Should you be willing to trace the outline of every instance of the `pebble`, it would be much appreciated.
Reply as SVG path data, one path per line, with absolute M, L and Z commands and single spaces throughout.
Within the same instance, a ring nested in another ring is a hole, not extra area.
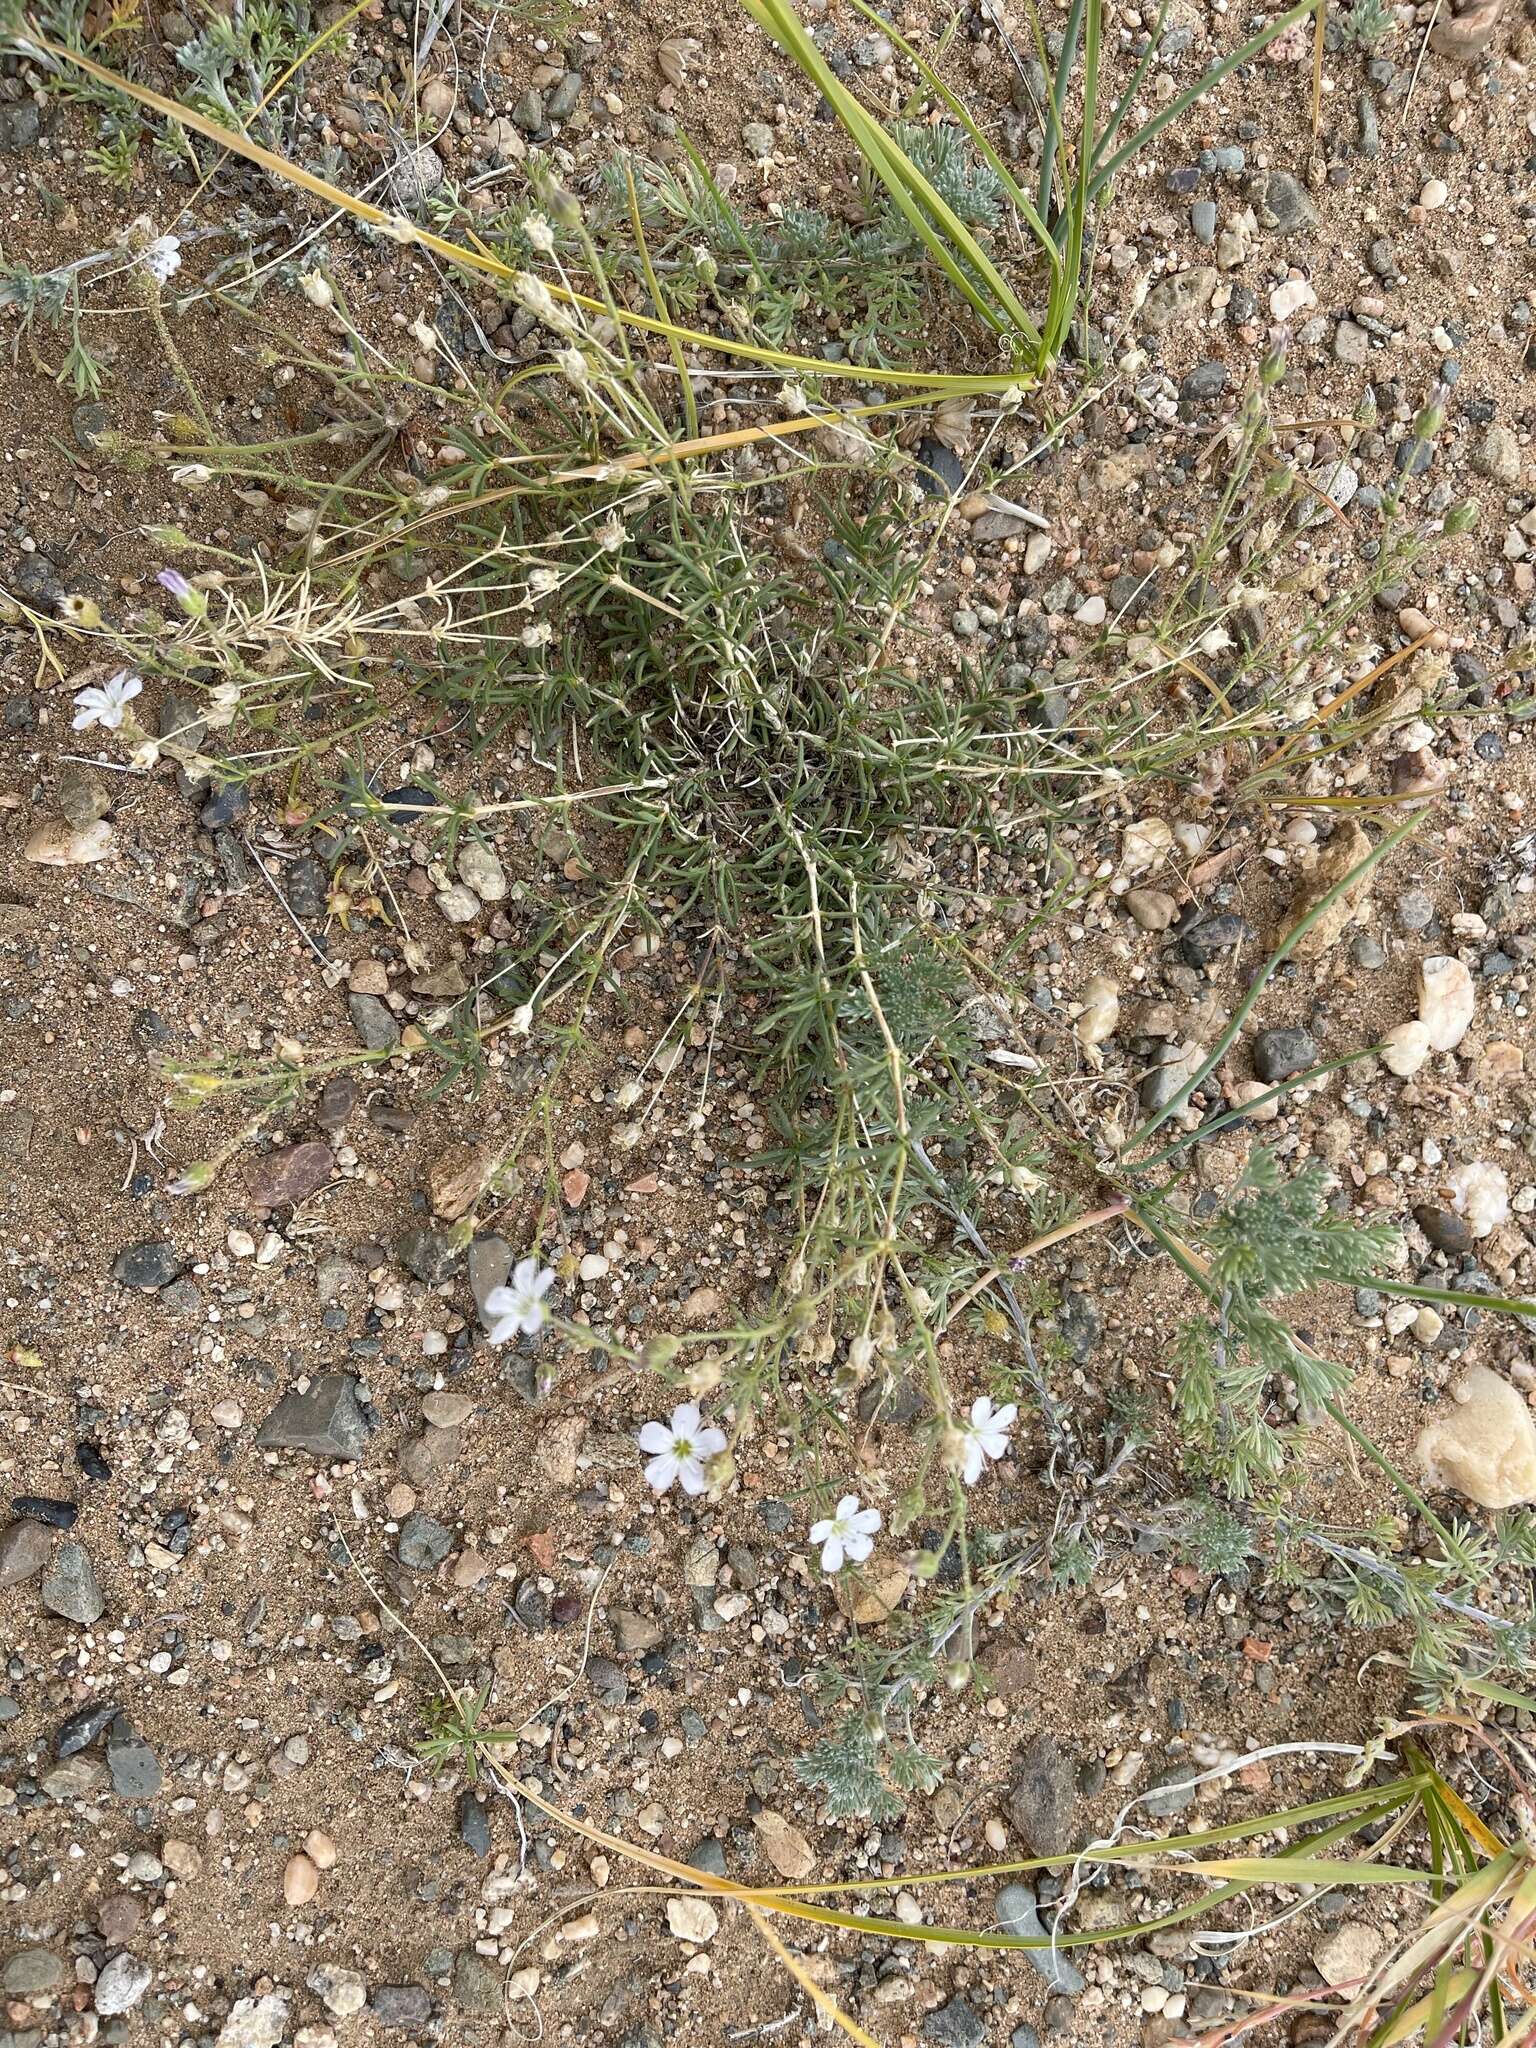
M 1008 1885 L 998 1894 L 995 1910 L 997 1923 L 1003 1932 L 1022 1938 L 1041 1938 L 1047 1933 L 1038 1916 L 1036 1894 L 1028 1885 L 1016 1882 Z M 1086 1980 L 1065 1951 L 1040 1948 L 1023 1951 L 1025 1960 L 1044 1981 L 1052 1993 L 1076 1998 L 1085 1988 Z
M 272 1992 L 260 1997 L 244 1997 L 236 2000 L 217 2037 L 217 2048 L 277 2048 L 287 2028 L 290 2002 L 286 1992 Z
M 1380 1056 L 1389 1071 L 1401 1077 L 1409 1077 L 1418 1071 L 1429 1057 L 1431 1043 L 1428 1027 L 1415 1018 L 1399 1023 L 1389 1028 L 1382 1038 Z
M 1384 1945 L 1385 1937 L 1378 1929 L 1363 1921 L 1346 1921 L 1316 1944 L 1312 1952 L 1312 1963 L 1328 1986 L 1348 1985 L 1357 1988 L 1357 1983 L 1368 1976 Z
M 62 1990 L 67 1980 L 65 1965 L 46 1948 L 31 1948 L 19 1951 L 8 1959 L 0 1973 L 0 1991 L 14 1998 L 52 1997 Z
M 41 1593 L 44 1606 L 54 1615 L 88 1626 L 97 1621 L 105 1610 L 105 1604 L 90 1557 L 81 1542 L 71 1540 L 60 1544 L 42 1580 Z
M 440 912 L 453 925 L 466 925 L 474 921 L 480 914 L 482 907 L 480 899 L 471 888 L 463 884 L 456 884 L 437 892 L 434 899 Z
M 352 1376 L 340 1373 L 319 1374 L 305 1391 L 296 1390 L 284 1396 L 257 1433 L 256 1443 L 261 1448 L 288 1448 L 304 1450 L 322 1458 L 354 1461 L 362 1455 L 369 1429 L 358 1398 L 358 1382 Z
M 1236 948 L 1253 934 L 1246 921 L 1236 914 L 1226 913 L 1205 919 L 1184 933 L 1180 942 L 1180 949 L 1185 959 L 1193 966 L 1205 967 Z
M 1536 1419 L 1522 1394 L 1489 1367 L 1477 1364 L 1468 1369 L 1448 1400 L 1442 1403 L 1420 1434 L 1416 1448 L 1420 1465 L 1432 1487 L 1453 1489 L 1484 1508 L 1500 1509 L 1536 1501 Z
M 678 1939 L 698 1944 L 708 1943 L 718 1931 L 719 1921 L 715 1911 L 704 1897 L 689 1894 L 668 1900 L 667 1919 L 670 1932 Z
M 117 1257 L 111 1269 L 112 1277 L 124 1286 L 143 1291 L 156 1291 L 173 1283 L 186 1269 L 186 1262 L 170 1243 L 163 1241 L 146 1241 L 125 1248 Z
M 1418 202 L 1421 207 L 1430 212 L 1441 210 L 1447 205 L 1450 197 L 1449 189 L 1445 182 L 1437 178 L 1428 179 L 1421 189 Z
M 299 1852 L 289 1858 L 283 1872 L 282 1887 L 284 1901 L 290 1907 L 297 1908 L 309 1904 L 315 1897 L 319 1889 L 320 1875 L 318 1868 L 307 1854 Z
M 107 1746 L 107 1765 L 114 1791 L 120 1796 L 137 1800 L 155 1798 L 163 1788 L 164 1772 L 153 1750 L 127 1718 L 120 1714 L 111 1722 Z
M 376 1051 L 389 1050 L 399 1043 L 400 1026 L 382 999 L 369 995 L 353 993 L 347 996 L 347 1005 L 354 1029 L 365 1049 Z
M 501 862 L 489 847 L 478 841 L 467 841 L 460 850 L 456 866 L 460 879 L 483 904 L 504 901 L 508 891 L 507 877 Z
M 1253 1047 L 1253 1065 L 1258 1078 L 1268 1083 L 1277 1084 L 1309 1069 L 1318 1063 L 1318 1048 L 1309 1033 L 1299 1028 L 1281 1028 L 1263 1032 L 1255 1039 Z
M 1507 488 L 1517 487 L 1521 479 L 1522 463 L 1520 444 L 1513 430 L 1501 423 L 1490 423 L 1478 438 L 1471 453 L 1471 466 L 1476 473 Z
M 432 1993 L 422 1985 L 377 1985 L 368 2005 L 382 2028 L 397 2028 L 401 2030 L 423 2028 L 432 2015 Z
M 1430 1046 L 1437 1051 L 1450 1051 L 1458 1045 L 1472 1022 L 1476 1003 L 1474 983 L 1467 967 L 1452 955 L 1430 955 L 1420 963 L 1417 974 L 1419 1018 L 1428 1035 Z
M 1488 1160 L 1477 1160 L 1454 1168 L 1444 1178 L 1454 1211 L 1464 1219 L 1473 1238 L 1480 1239 L 1488 1236 L 1509 1218 L 1510 1207 L 1508 1178 L 1502 1168 Z
M 747 122 L 742 128 L 741 132 L 743 144 L 751 156 L 758 161 L 767 161 L 773 157 L 776 145 L 776 137 L 773 129 L 764 122 Z
M 1056 1855 L 1070 1847 L 1075 1830 L 1078 1802 L 1075 1769 L 1055 1740 L 1044 1733 L 1033 1739 L 1018 1761 L 1005 1804 L 1008 1818 L 1029 1856 Z
M 1135 923 L 1142 929 L 1155 932 L 1167 929 L 1178 915 L 1178 905 L 1172 896 L 1163 891 L 1137 888 L 1127 891 L 1124 899 L 1125 907 Z
M 419 1511 L 407 1515 L 401 1525 L 397 1542 L 397 1554 L 402 1564 L 413 1570 L 429 1571 L 435 1568 L 447 1555 L 452 1546 L 452 1533 L 434 1518 Z
M 97 1978 L 94 1990 L 94 2005 L 98 2016 L 111 2017 L 128 2012 L 139 2003 L 153 1980 L 153 1972 L 149 1964 L 127 1951 L 122 1951 L 105 1964 Z
M 491 1835 L 487 1810 L 483 1801 L 470 1789 L 461 1794 L 457 1811 L 457 1826 L 460 1840 L 479 1859 L 487 1859 L 491 1852 Z
M 941 2044 L 941 2048 L 979 2048 L 986 2038 L 987 2026 L 963 1997 L 956 1996 L 927 2015 L 923 2021 L 922 2032 L 924 2039 Z
M 351 2017 L 361 2011 L 367 2002 L 367 1980 L 356 1970 L 334 1963 L 325 1963 L 310 1973 L 306 1983 L 330 2013 L 339 2018 Z
M 271 1208 L 298 1204 L 325 1185 L 335 1172 L 336 1161 L 330 1147 L 323 1142 L 311 1140 L 304 1143 L 286 1146 L 250 1161 L 246 1166 L 243 1177 L 248 1198 L 258 1207 Z

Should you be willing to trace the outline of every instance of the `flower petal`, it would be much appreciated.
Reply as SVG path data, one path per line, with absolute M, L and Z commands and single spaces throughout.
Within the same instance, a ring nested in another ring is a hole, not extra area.
M 829 1538 L 835 1525 L 831 1519 L 823 1519 L 811 1525 L 808 1534 L 808 1540 L 815 1545 L 821 1545 Z
M 647 1482 L 658 1495 L 667 1492 L 679 1475 L 679 1463 L 669 1452 L 651 1459 L 644 1468 L 644 1476 Z
M 707 1491 L 708 1482 L 700 1460 L 694 1455 L 678 1462 L 678 1475 L 684 1492 L 690 1495 L 698 1495 Z
M 641 1450 L 649 1454 L 663 1455 L 670 1452 L 674 1441 L 672 1432 L 660 1421 L 651 1421 L 642 1426 L 638 1434 L 638 1443 Z
M 821 1554 L 821 1563 L 823 1571 L 833 1575 L 841 1569 L 844 1559 L 844 1546 L 840 1536 L 833 1534 L 828 1537 Z
M 844 1521 L 858 1514 L 860 1510 L 860 1497 L 856 1494 L 850 1494 L 841 1498 L 838 1504 L 836 1515 L 837 1520 Z
M 697 1404 L 691 1402 L 678 1405 L 672 1412 L 670 1426 L 674 1436 L 692 1438 L 696 1437 L 700 1424 L 700 1410 Z
M 697 1432 L 693 1440 L 701 1457 L 707 1457 L 727 1449 L 727 1438 L 724 1432 L 717 1427 L 711 1426 Z

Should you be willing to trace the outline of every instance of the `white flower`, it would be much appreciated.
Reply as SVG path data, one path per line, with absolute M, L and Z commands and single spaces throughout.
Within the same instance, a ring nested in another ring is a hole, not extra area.
M 325 310 L 334 305 L 334 290 L 321 271 L 303 273 L 298 281 L 301 291 L 308 301 L 318 309 Z
M 850 1494 L 840 1499 L 835 1515 L 813 1524 L 808 1534 L 812 1543 L 821 1545 L 821 1566 L 829 1575 L 840 1571 L 845 1562 L 863 1563 L 872 1554 L 874 1534 L 883 1526 L 880 1510 L 862 1508 L 857 1494 Z
M 987 1460 L 1000 1460 L 1009 1448 L 1009 1431 L 1017 1416 L 1017 1406 L 1011 1403 L 995 1410 L 990 1397 L 982 1396 L 972 1403 L 968 1420 L 959 1425 L 957 1433 L 963 1446 L 961 1475 L 966 1485 L 974 1485 L 982 1476 Z
M 649 1422 L 638 1433 L 638 1444 L 649 1457 L 643 1473 L 647 1482 L 658 1495 L 667 1492 L 676 1481 L 688 1495 L 704 1494 L 710 1484 L 704 1468 L 707 1460 L 726 1449 L 727 1437 L 717 1426 L 702 1427 L 699 1405 L 690 1402 L 675 1407 L 669 1423 Z
M 550 222 L 540 214 L 534 213 L 527 216 L 524 222 L 524 230 L 532 247 L 541 254 L 553 254 L 555 246 L 555 234 Z
M 536 566 L 529 572 L 528 585 L 530 598 L 539 598 L 553 593 L 559 586 L 559 571 L 548 566 Z
M 538 621 L 521 629 L 520 638 L 521 644 L 526 648 L 532 649 L 548 645 L 552 638 L 552 626 L 546 621 Z
M 490 1290 L 483 1303 L 482 1312 L 488 1341 L 493 1345 L 505 1343 L 518 1334 L 535 1335 L 543 1326 L 547 1314 L 542 1300 L 555 1278 L 552 1268 L 541 1268 L 536 1258 L 530 1256 L 520 1261 L 512 1272 L 510 1283 Z
M 157 237 L 143 248 L 139 256 L 140 263 L 157 284 L 163 286 L 180 267 L 181 261 L 179 237 L 167 234 Z
M 506 1028 L 514 1036 L 525 1036 L 530 1033 L 535 1013 L 533 1004 L 529 1002 L 518 1006 L 511 1012 L 506 1021 Z
M 106 729 L 117 730 L 123 723 L 128 703 L 142 692 L 143 684 L 139 677 L 125 670 L 111 676 L 103 686 L 82 688 L 74 697 L 76 712 L 73 722 L 73 730 L 81 731 L 98 724 Z

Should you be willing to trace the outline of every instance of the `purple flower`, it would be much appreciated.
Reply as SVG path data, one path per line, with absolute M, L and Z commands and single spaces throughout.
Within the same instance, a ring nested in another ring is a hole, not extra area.
M 192 586 L 186 577 L 176 569 L 167 567 L 160 570 L 157 574 L 157 580 L 161 586 L 180 601 L 184 601 L 193 594 Z

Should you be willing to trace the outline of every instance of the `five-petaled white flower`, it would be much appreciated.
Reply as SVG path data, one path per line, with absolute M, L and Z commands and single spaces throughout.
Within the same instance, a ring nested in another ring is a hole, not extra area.
M 809 1534 L 812 1543 L 821 1545 L 821 1564 L 824 1571 L 832 1575 L 841 1570 L 845 1562 L 857 1564 L 866 1561 L 872 1552 L 874 1535 L 883 1525 L 879 1509 L 861 1507 L 858 1495 L 850 1494 L 840 1500 L 835 1514 L 812 1525 Z
M 534 1336 L 543 1326 L 547 1315 L 543 1300 L 555 1277 L 552 1268 L 541 1268 L 536 1258 L 530 1256 L 520 1261 L 514 1269 L 509 1283 L 490 1290 L 486 1295 L 482 1311 L 488 1341 L 493 1345 L 506 1343 L 520 1333 Z
M 702 1426 L 699 1405 L 689 1402 L 675 1407 L 669 1423 L 649 1422 L 638 1433 L 639 1448 L 649 1455 L 643 1476 L 656 1494 L 666 1493 L 676 1481 L 688 1495 L 704 1494 L 710 1484 L 705 1469 L 706 1461 L 727 1448 L 726 1434 L 716 1426 Z
M 986 1461 L 1002 1459 L 1009 1447 L 1009 1431 L 1017 1416 L 1017 1404 L 1010 1403 L 995 1409 L 990 1397 L 982 1396 L 973 1402 L 968 1419 L 957 1427 L 963 1447 L 961 1476 L 966 1485 L 974 1485 L 984 1473 Z
M 142 692 L 143 685 L 141 679 L 125 669 L 112 676 L 101 687 L 86 687 L 74 696 L 76 711 L 72 729 L 82 731 L 98 724 L 107 729 L 116 730 L 123 724 L 128 703 Z
M 166 233 L 155 238 L 140 252 L 139 261 L 156 283 L 163 286 L 181 265 L 180 238 Z

